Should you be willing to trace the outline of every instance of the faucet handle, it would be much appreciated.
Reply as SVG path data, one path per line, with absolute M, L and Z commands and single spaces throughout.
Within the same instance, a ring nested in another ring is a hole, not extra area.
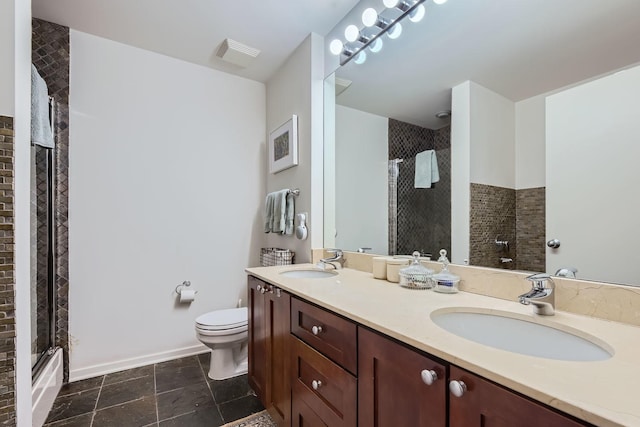
M 326 252 L 333 254 L 334 254 L 338 257 L 341 257 L 343 253 L 341 249 L 326 249 Z
M 539 288 L 546 288 L 545 283 L 549 281 L 552 285 L 548 287 L 554 288 L 554 284 L 553 280 L 549 274 L 545 273 L 536 273 L 538 274 L 533 274 L 526 277 L 525 279 L 531 281 L 533 286 Z

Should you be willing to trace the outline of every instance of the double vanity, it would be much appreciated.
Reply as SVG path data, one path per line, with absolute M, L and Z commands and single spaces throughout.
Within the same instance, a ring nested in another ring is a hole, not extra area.
M 249 268 L 249 382 L 279 425 L 378 426 L 584 426 L 640 426 L 640 409 L 635 388 L 640 380 L 640 327 L 559 310 L 552 316 L 535 315 L 530 307 L 508 300 L 467 292 L 448 294 L 402 288 L 395 284 L 373 278 L 370 272 L 347 268 L 335 271 L 318 270 L 309 265 Z

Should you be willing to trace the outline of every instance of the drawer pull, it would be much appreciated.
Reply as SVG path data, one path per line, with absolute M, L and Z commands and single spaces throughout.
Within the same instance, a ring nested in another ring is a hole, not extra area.
M 438 379 L 438 377 L 437 373 L 433 370 L 428 370 L 426 369 L 421 371 L 421 376 L 422 380 L 425 384 L 430 386 L 431 385 Z
M 317 336 L 318 335 L 323 332 L 323 327 L 318 325 L 319 326 L 313 326 L 311 329 L 312 333 Z
M 449 389 L 452 394 L 457 397 L 462 397 L 465 393 L 467 391 L 467 387 L 465 383 L 463 381 L 453 380 L 449 382 Z
M 311 384 L 313 389 L 316 390 L 317 390 L 323 385 L 321 380 L 313 380 Z

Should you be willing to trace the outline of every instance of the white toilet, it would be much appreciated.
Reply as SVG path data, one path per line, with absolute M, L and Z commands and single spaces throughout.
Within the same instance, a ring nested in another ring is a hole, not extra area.
M 246 307 L 228 309 L 213 311 L 202 315 L 197 318 L 195 328 L 198 339 L 211 349 L 211 361 L 208 375 L 211 379 L 218 380 L 227 379 L 247 373 L 248 361 L 248 311 Z

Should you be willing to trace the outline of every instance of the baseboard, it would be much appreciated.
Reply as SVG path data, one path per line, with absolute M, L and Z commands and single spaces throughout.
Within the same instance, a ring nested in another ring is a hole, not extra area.
M 69 381 L 72 382 L 129 369 L 166 361 L 174 359 L 196 355 L 210 351 L 204 344 L 177 349 L 122 360 L 113 362 L 95 365 L 79 369 L 71 369 L 69 375 Z

